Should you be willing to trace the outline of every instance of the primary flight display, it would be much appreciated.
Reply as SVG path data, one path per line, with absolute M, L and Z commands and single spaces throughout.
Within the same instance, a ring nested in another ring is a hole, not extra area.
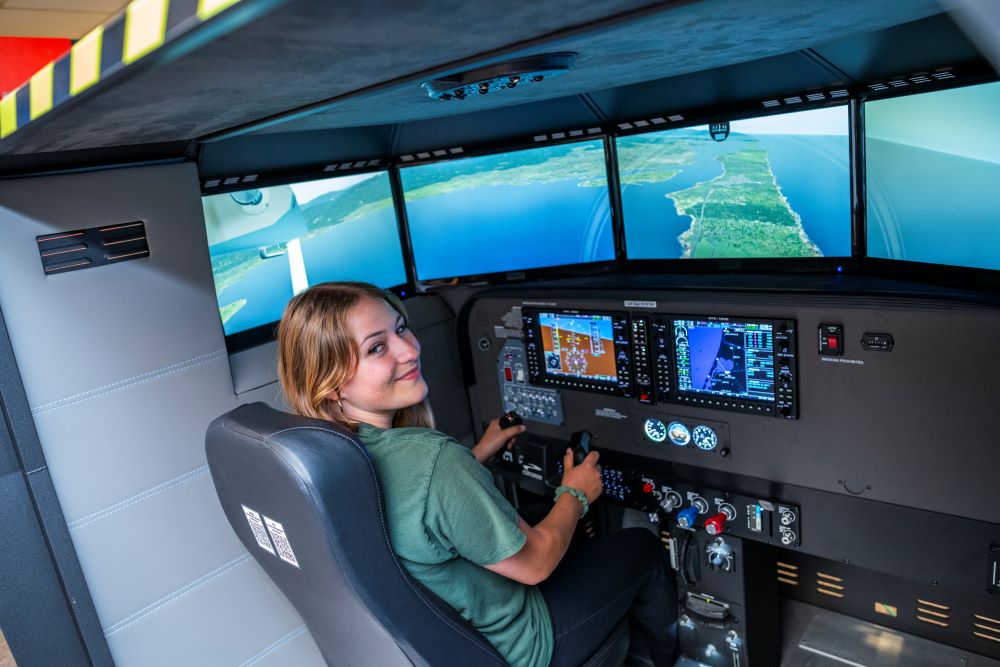
M 849 123 L 846 105 L 794 113 L 732 121 L 727 131 L 701 126 L 626 136 L 616 139 L 627 253 L 629 259 L 666 259 L 846 257 L 851 255 L 851 221 Z

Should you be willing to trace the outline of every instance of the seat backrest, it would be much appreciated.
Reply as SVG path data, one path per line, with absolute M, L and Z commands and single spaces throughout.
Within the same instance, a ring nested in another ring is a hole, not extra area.
M 505 665 L 496 650 L 467 622 L 406 572 L 391 550 L 378 482 L 369 455 L 353 434 L 331 422 L 300 417 L 272 409 L 261 402 L 240 407 L 216 419 L 207 430 L 206 447 L 209 468 L 226 516 L 244 545 L 300 613 L 329 665 Z

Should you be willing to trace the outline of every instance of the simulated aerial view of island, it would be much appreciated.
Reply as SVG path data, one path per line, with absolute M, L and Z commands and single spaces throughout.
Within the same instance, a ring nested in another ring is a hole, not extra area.
M 872 257 L 1000 270 L 1000 127 L 1000 82 L 865 102 L 867 225 L 867 252 Z
M 731 122 L 728 136 L 720 141 L 712 138 L 707 125 L 622 137 L 617 142 L 622 200 L 628 258 L 639 259 L 784 258 L 791 257 L 850 256 L 850 176 L 847 108 L 838 107 Z
M 406 282 L 406 277 L 387 172 L 373 173 L 261 188 L 252 188 L 203 198 L 207 234 L 221 319 L 226 335 L 278 321 L 288 300 L 299 291 L 315 283 L 331 280 L 364 280 L 386 288 Z
M 418 279 L 427 280 L 614 259 L 614 245 L 603 143 L 599 139 L 506 153 L 449 160 L 403 168 L 400 172 Z
M 546 370 L 549 374 L 607 381 L 617 381 L 612 322 L 607 316 L 574 317 L 540 313 L 539 320 Z

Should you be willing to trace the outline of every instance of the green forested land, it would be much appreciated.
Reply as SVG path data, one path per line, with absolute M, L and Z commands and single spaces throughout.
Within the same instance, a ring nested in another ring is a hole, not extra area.
M 797 257 L 820 256 L 820 251 L 805 235 L 799 220 L 778 188 L 765 150 L 747 150 L 721 155 L 717 159 L 723 164 L 724 173 L 717 178 L 669 195 L 674 201 L 679 214 L 692 216 L 692 227 L 679 238 L 685 249 L 685 257 L 703 258 L 716 257 Z

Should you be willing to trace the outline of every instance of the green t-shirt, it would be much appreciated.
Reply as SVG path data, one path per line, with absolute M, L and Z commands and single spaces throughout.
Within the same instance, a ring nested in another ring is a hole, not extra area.
M 371 454 L 385 502 L 390 538 L 395 552 L 408 572 L 473 624 L 513 667 L 547 667 L 554 647 L 549 611 L 540 591 L 483 568 L 518 553 L 527 539 L 518 527 L 517 512 L 494 486 L 491 474 L 476 461 L 470 450 L 440 432 L 423 428 L 380 429 L 362 423 L 358 435 Z

